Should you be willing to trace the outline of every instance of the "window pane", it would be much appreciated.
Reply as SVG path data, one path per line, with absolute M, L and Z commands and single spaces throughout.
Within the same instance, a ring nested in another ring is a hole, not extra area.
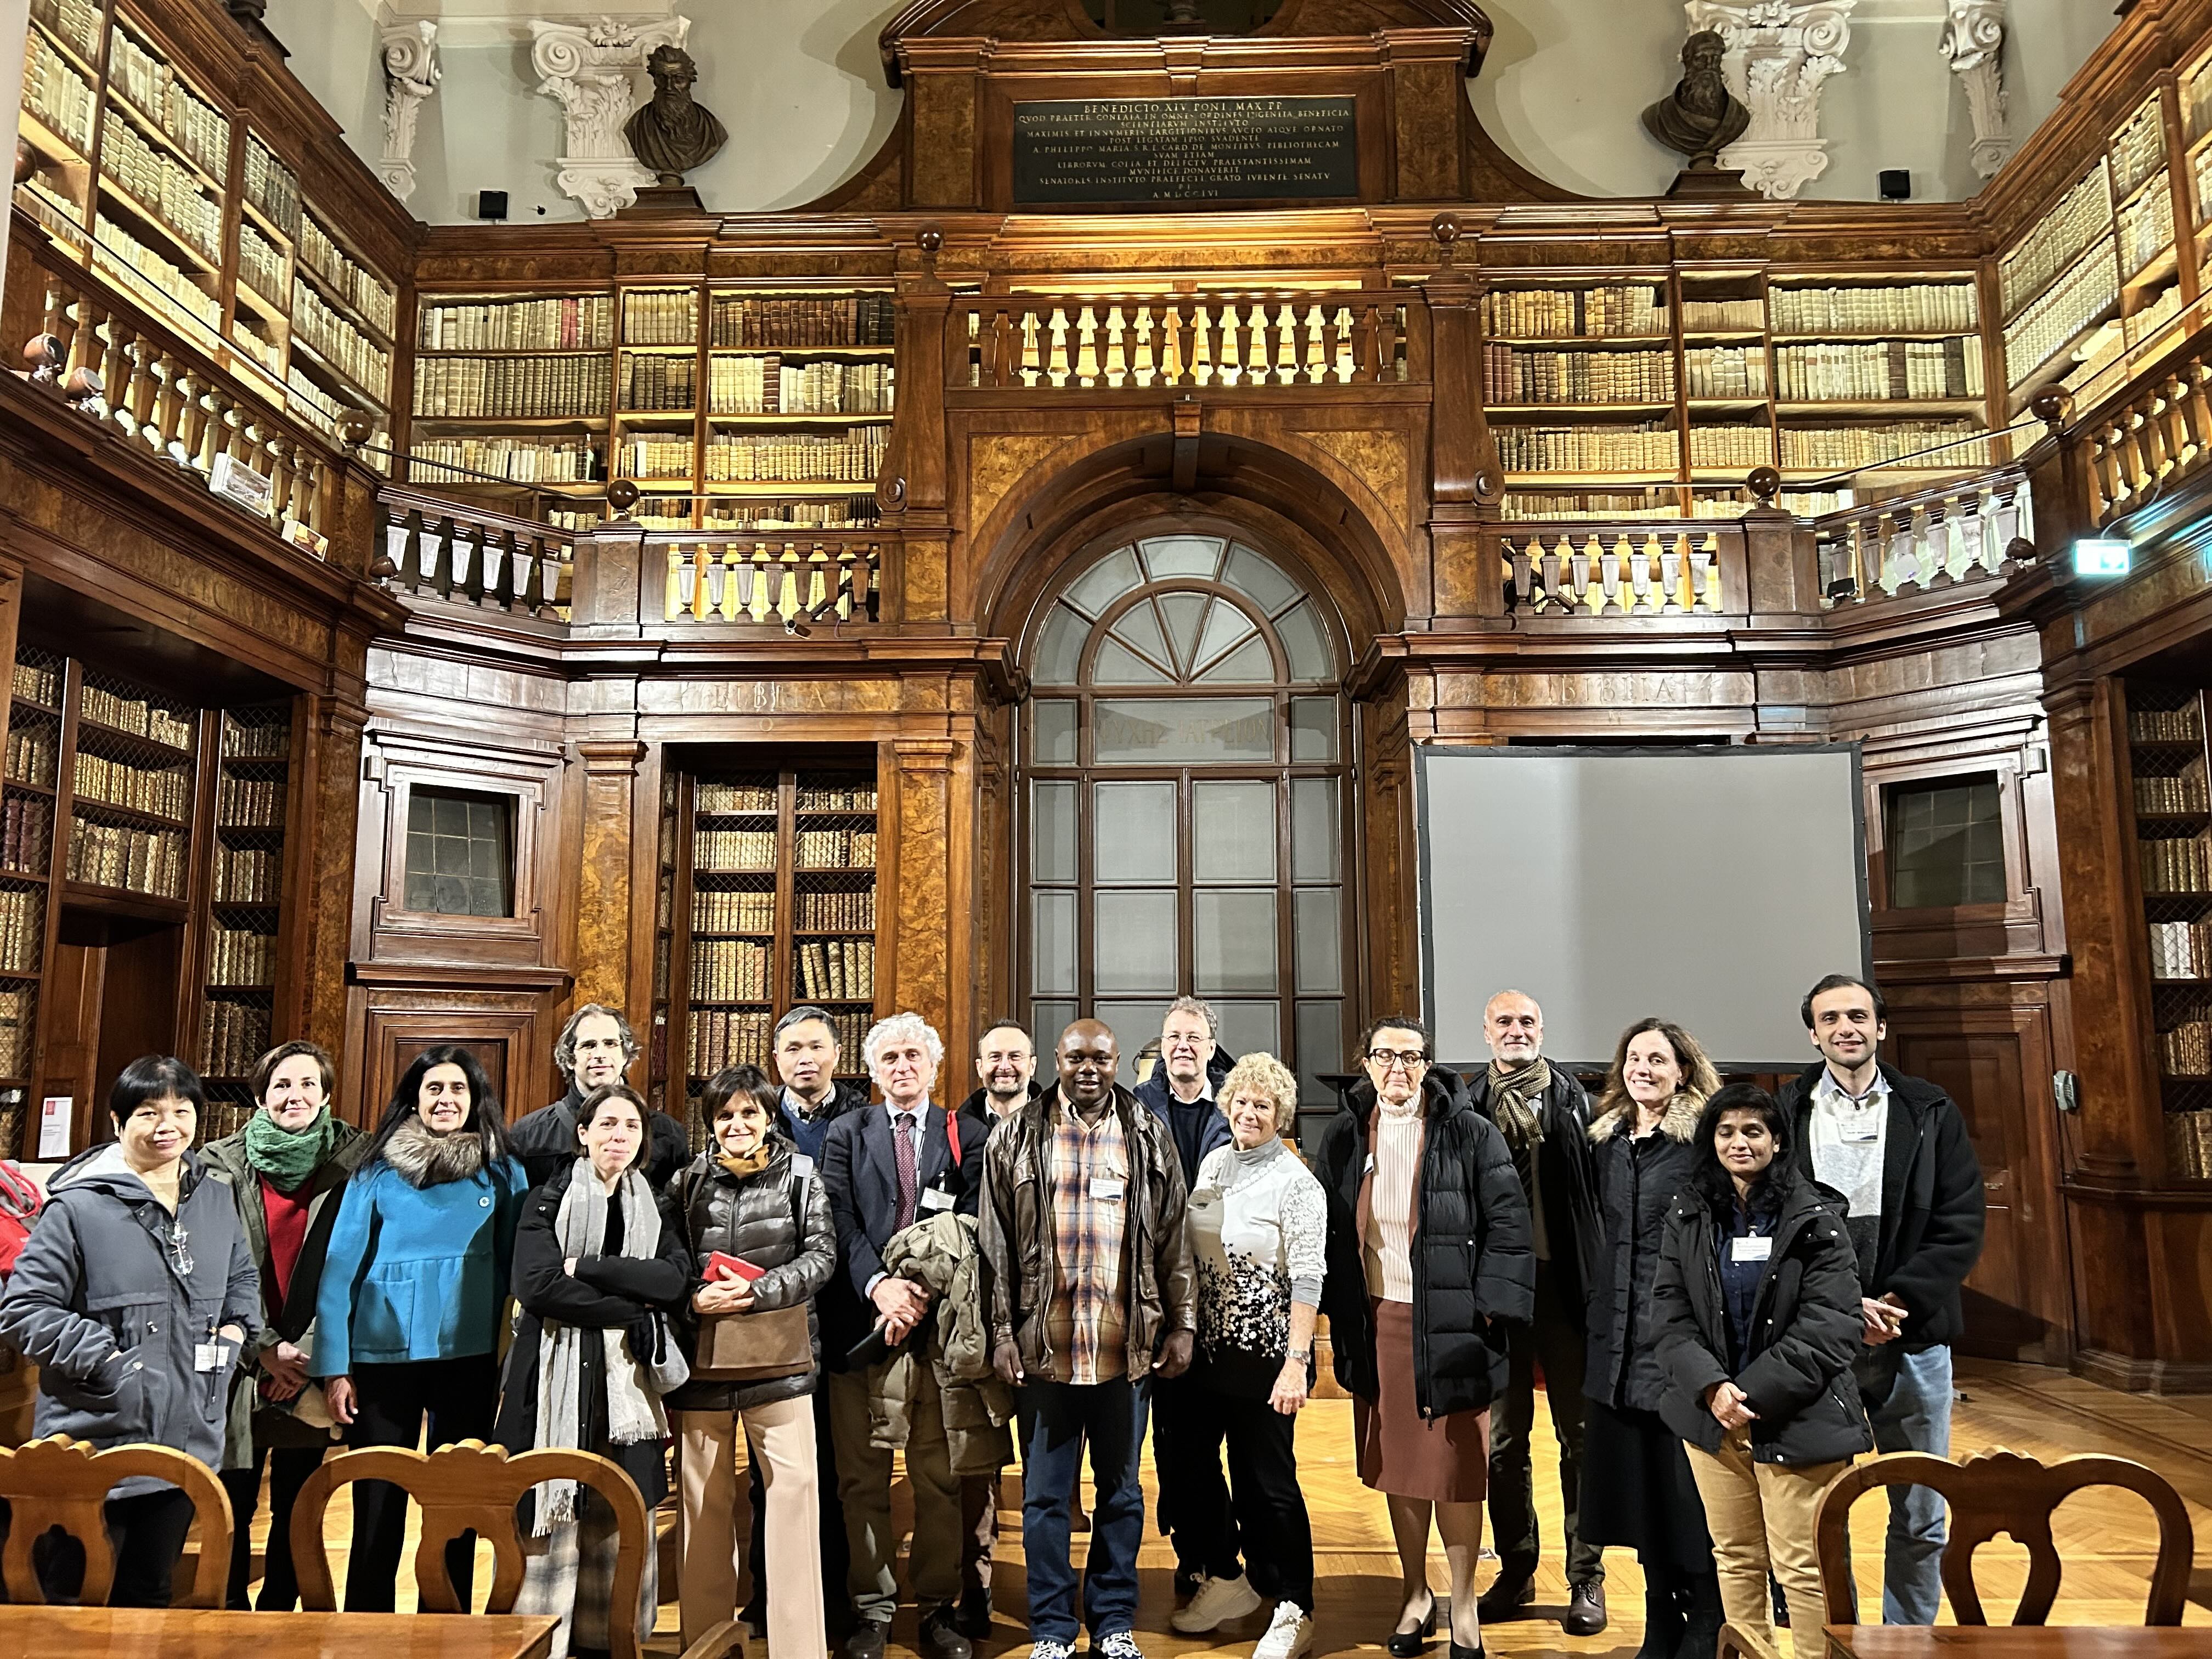
M 1077 878 L 1077 783 L 1071 781 L 1037 781 L 1033 787 L 1032 879 L 1037 883 L 1073 882 Z
M 1039 1058 L 1040 1081 L 1049 1080 L 1053 1074 L 1054 1063 L 1050 1057 L 1055 1047 L 1059 1035 L 1078 1018 L 1079 1004 L 1073 1001 L 1034 1000 L 1031 1005 L 1031 1018 Z
M 1212 1005 L 1219 1021 L 1219 1042 L 1228 1052 L 1240 1057 L 1251 1052 L 1280 1053 L 1280 1018 L 1279 1004 L 1272 1000 L 1216 1001 Z
M 1334 679 L 1334 653 L 1310 602 L 1301 605 L 1278 620 L 1276 625 L 1290 661 L 1291 678 L 1302 682 Z
M 432 796 L 434 831 L 441 836 L 465 836 L 467 832 L 467 801 L 456 792 L 433 791 Z
M 1036 684 L 1068 685 L 1076 684 L 1081 648 L 1090 625 L 1064 605 L 1055 605 L 1041 633 L 1033 676 Z
M 1276 874 L 1275 785 L 1262 781 L 1197 782 L 1193 785 L 1193 878 L 1199 883 L 1273 881 Z
M 1274 759 L 1274 704 L 1268 697 L 1101 701 L 1094 707 L 1094 757 L 1099 763 L 1268 761 Z
M 1272 617 L 1297 599 L 1302 591 L 1282 569 L 1249 548 L 1240 544 L 1232 549 L 1222 579 L 1224 584 L 1237 588 L 1252 597 L 1264 612 Z
M 1292 761 L 1329 762 L 1337 758 L 1338 729 L 1338 705 L 1334 698 L 1300 697 L 1291 699 L 1291 750 Z
M 1277 678 L 1273 658 L 1264 641 L 1255 637 L 1248 641 L 1225 658 L 1199 675 L 1200 682 L 1216 684 L 1274 684 Z
M 410 909 L 447 915 L 501 917 L 513 915 L 513 850 L 515 798 L 509 794 L 418 787 L 410 791 L 404 864 L 407 873 L 403 901 Z
M 1073 765 L 1078 762 L 1077 726 L 1079 704 L 1071 700 L 1037 701 L 1033 706 L 1033 730 L 1037 763 L 1046 765 Z
M 1334 1105 L 1336 1097 L 1334 1090 L 1318 1080 L 1322 1073 L 1339 1073 L 1345 1069 L 1342 1061 L 1342 1005 L 1334 1000 L 1313 1001 L 1300 1000 L 1295 1006 L 1295 1019 L 1301 1104 L 1309 1105 Z
M 1164 619 L 1178 671 L 1187 675 L 1193 666 L 1200 631 L 1211 601 L 1207 595 L 1182 592 L 1164 595 L 1158 601 Z
M 1073 994 L 1078 989 L 1077 964 L 1078 895 L 1071 891 L 1036 891 L 1033 895 L 1032 989 L 1041 994 Z
M 1064 598 L 1093 619 L 1101 615 L 1116 599 L 1139 585 L 1140 577 L 1133 551 L 1124 547 L 1090 569 L 1069 587 Z
M 1100 891 L 1094 896 L 1093 982 L 1098 994 L 1147 993 L 1172 996 L 1177 986 L 1179 959 L 1177 946 L 1176 894 L 1173 890 Z
M 1146 602 L 1133 606 L 1117 621 L 1112 631 L 1139 652 L 1149 656 L 1155 662 L 1164 665 L 1172 661 L 1157 614 L 1151 604 Z
M 1176 823 L 1176 786 L 1170 782 L 1101 783 L 1094 785 L 1094 821 L 1091 833 L 1094 878 L 1100 884 L 1173 881 L 1177 874 Z
M 1169 1004 L 1164 999 L 1134 1001 L 1095 1001 L 1095 1017 L 1109 1026 L 1117 1039 L 1121 1060 L 1116 1079 L 1125 1086 L 1133 1088 L 1139 1080 L 1145 1048 L 1157 1043 Z M 1048 1059 L 1044 1061 L 1041 1070 L 1051 1066 Z
M 1166 673 L 1135 655 L 1118 641 L 1109 637 L 1103 641 L 1094 660 L 1091 677 L 1093 683 L 1100 684 L 1163 684 L 1170 683 Z
M 1194 985 L 1200 994 L 1219 992 L 1272 991 L 1277 988 L 1276 893 L 1273 890 L 1200 890 L 1194 895 Z
M 1246 614 L 1231 604 L 1217 599 L 1207 617 L 1196 657 L 1196 664 L 1208 664 L 1235 644 L 1256 632 L 1255 626 Z
M 410 797 L 408 827 L 411 830 L 428 831 L 434 829 L 433 817 L 434 798 L 429 792 L 418 790 L 412 793 Z
M 1329 779 L 1297 779 L 1291 782 L 1291 811 L 1292 879 L 1298 882 L 1330 882 L 1339 879 L 1339 785 Z
M 2002 902 L 2007 895 L 1998 784 L 1992 777 L 1892 788 L 1889 799 L 1889 842 L 1893 906 L 1905 908 Z
M 1146 562 L 1154 581 L 1173 577 L 1194 577 L 1202 580 L 1212 580 L 1220 565 L 1224 543 L 1218 538 L 1195 536 L 1176 536 L 1149 538 L 1141 544 Z
M 1293 897 L 1296 944 L 1296 988 L 1300 994 L 1341 992 L 1341 893 L 1340 888 L 1298 889 Z

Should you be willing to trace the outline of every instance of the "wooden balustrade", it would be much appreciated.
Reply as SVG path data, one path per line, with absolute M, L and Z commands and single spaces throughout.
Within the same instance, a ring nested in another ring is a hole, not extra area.
M 679 533 L 648 535 L 642 569 L 665 574 L 662 618 L 672 623 L 783 624 L 822 620 L 874 622 L 878 617 L 883 549 L 872 532 L 811 532 L 787 537 L 702 537 Z
M 325 485 L 337 462 L 320 438 L 273 409 L 143 311 L 108 293 L 79 270 L 58 267 L 41 258 L 34 269 L 44 284 L 43 328 L 62 343 L 62 358 L 49 377 L 71 404 L 147 453 L 169 459 L 212 488 L 219 461 L 249 470 L 267 483 L 267 514 L 277 534 L 311 556 L 325 556 Z M 100 392 L 89 393 L 88 375 L 97 375 Z M 222 498 L 246 504 L 228 490 Z
M 1410 331 L 1409 296 L 1401 289 L 1338 294 L 1267 294 L 1121 297 L 1081 295 L 960 295 L 954 300 L 949 383 L 954 388 L 1081 389 L 1318 386 L 1402 381 L 1419 378 Z
M 1828 605 L 1871 603 L 1948 586 L 1998 580 L 2033 556 L 2033 530 L 2032 497 L 2025 471 L 2014 465 L 1919 492 L 1833 512 L 1811 521 L 1817 542 L 1821 589 Z
M 1639 521 L 1620 522 L 1506 523 L 1486 529 L 1486 541 L 1494 541 L 1509 613 L 1583 618 L 1741 613 L 1746 605 L 1739 592 L 1745 542 L 1741 525 L 1734 521 Z
M 2095 526 L 2101 528 L 2149 503 L 2202 469 L 2212 453 L 2212 341 L 2201 333 L 2185 343 L 2079 423 L 2076 432 L 2087 447 L 2087 468 Z
M 553 617 L 567 604 L 573 580 L 573 538 L 564 529 L 476 507 L 453 500 L 387 485 L 380 492 L 384 554 L 374 572 L 392 591 L 521 614 Z

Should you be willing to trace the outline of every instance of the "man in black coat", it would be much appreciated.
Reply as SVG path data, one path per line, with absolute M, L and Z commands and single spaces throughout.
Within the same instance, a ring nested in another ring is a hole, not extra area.
M 592 1002 L 577 1009 L 564 1026 L 554 1047 L 554 1061 L 568 1081 L 562 1098 L 526 1115 L 510 1130 L 513 1152 L 522 1163 L 532 1188 L 541 1187 L 581 1154 L 577 1133 L 583 1101 L 599 1089 L 621 1083 L 641 1047 L 626 1019 L 613 1009 Z M 663 1110 L 649 1112 L 647 1152 L 638 1166 L 658 1194 L 691 1158 L 688 1136 L 682 1123 Z
M 1533 1598 L 1541 1541 L 1532 1480 L 1534 1373 L 1540 1364 L 1559 1454 L 1565 1545 L 1571 1604 L 1562 1626 L 1568 1635 L 1591 1636 L 1607 1628 L 1601 1551 L 1580 1540 L 1577 1522 L 1583 1459 L 1583 1399 L 1589 1293 L 1600 1277 L 1604 1242 L 1588 1138 L 1589 1106 L 1583 1088 L 1571 1073 L 1552 1068 L 1541 1055 L 1543 1025 L 1540 1005 L 1520 990 L 1505 990 L 1492 997 L 1485 1008 L 1484 1030 L 1493 1060 L 1468 1080 L 1468 1099 L 1504 1135 L 1528 1204 L 1536 1263 L 1534 1323 L 1510 1326 L 1510 1370 L 1507 1389 L 1492 1408 L 1488 1502 L 1500 1571 L 1480 1604 L 1485 1621 L 1508 1619 Z
M 878 1024 L 869 1031 L 862 1051 L 884 1102 L 842 1114 L 830 1125 L 824 1144 L 823 1176 L 839 1240 L 839 1269 L 817 1302 L 824 1355 L 845 1355 L 875 1334 L 894 1347 L 921 1324 L 930 1311 L 930 1292 L 921 1285 L 885 1273 L 881 1252 L 894 1235 L 946 1210 L 973 1215 L 977 1210 L 987 1133 L 974 1121 L 932 1104 L 929 1097 L 945 1053 L 941 1039 L 917 1014 L 902 1013 Z M 895 1565 L 899 1538 L 891 1515 L 893 1453 L 873 1444 L 870 1395 L 886 1358 L 830 1372 L 827 1394 L 850 1559 L 848 1583 L 856 1622 L 844 1648 L 848 1659 L 881 1659 L 898 1596 Z M 914 1394 L 903 1458 L 915 1516 L 908 1565 L 909 1586 L 921 1615 L 917 1648 L 923 1659 L 970 1659 L 970 1643 L 960 1630 L 963 1496 L 936 1389 L 924 1386 Z
M 959 1107 L 960 1115 L 976 1122 L 987 1133 L 1040 1092 L 1035 1080 L 1037 1060 L 1033 1041 L 1024 1027 L 1012 1020 L 997 1020 L 985 1029 L 978 1039 L 975 1066 L 978 1086 Z
M 1917 1450 L 1948 1456 L 1953 1395 L 1951 1347 L 1963 1331 L 1960 1286 L 1981 1254 L 1986 1220 L 1982 1174 L 1962 1113 L 1942 1088 L 1880 1063 L 1877 1048 L 1886 1035 L 1886 1010 L 1881 994 L 1853 975 L 1823 977 L 1803 999 L 1800 1012 L 1821 1060 L 1781 1091 L 1799 1169 L 1849 1199 L 1848 1226 L 1858 1259 L 1865 1347 L 1856 1370 L 1878 1452 Z M 1946 1537 L 1944 1501 L 1929 1488 L 1893 1487 L 1884 1575 L 1884 1623 L 1930 1626 L 1940 1604 L 1940 1559 Z

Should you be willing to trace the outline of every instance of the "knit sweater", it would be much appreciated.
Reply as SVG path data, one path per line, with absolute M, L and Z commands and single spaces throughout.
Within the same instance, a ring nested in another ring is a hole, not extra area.
M 1278 1138 L 1254 1149 L 1219 1146 L 1203 1159 L 1187 1211 L 1198 1287 L 1198 1340 L 1210 1360 L 1236 1355 L 1266 1358 L 1278 1366 L 1288 1348 L 1291 1304 L 1318 1307 L 1326 1261 L 1326 1210 L 1322 1188 L 1296 1155 Z

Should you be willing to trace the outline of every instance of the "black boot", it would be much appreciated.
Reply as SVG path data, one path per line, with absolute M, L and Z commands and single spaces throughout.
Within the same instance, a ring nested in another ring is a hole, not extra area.
M 1676 1659 L 1685 1629 L 1683 1596 L 1677 1571 L 1668 1564 L 1646 1561 L 1644 1568 L 1646 1578 L 1644 1642 L 1634 1659 Z
M 1685 1629 L 1674 1659 L 1715 1659 L 1718 1638 L 1725 1620 L 1717 1575 L 1711 1568 L 1684 1579 Z

